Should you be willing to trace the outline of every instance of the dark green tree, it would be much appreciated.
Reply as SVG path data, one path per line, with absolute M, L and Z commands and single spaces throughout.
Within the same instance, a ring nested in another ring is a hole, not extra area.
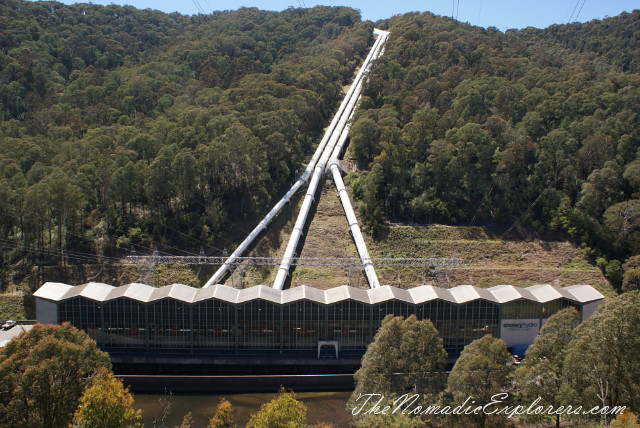
M 565 353 L 565 349 L 571 338 L 573 331 L 581 321 L 580 314 L 575 308 L 567 308 L 558 312 L 549 318 L 532 344 L 526 352 L 523 364 L 516 369 L 515 376 L 518 387 L 522 389 L 523 401 L 529 404 L 539 397 L 542 399 L 541 405 L 551 405 L 556 408 L 563 404 L 567 404 L 560 393 L 563 380 L 562 373 Z M 560 414 L 555 417 L 556 428 L 560 428 Z
M 364 415 L 370 406 L 362 407 L 369 394 L 380 394 L 388 402 L 404 394 L 417 394 L 422 397 L 435 398 L 445 385 L 444 369 L 447 355 L 438 332 L 429 319 L 420 321 L 413 315 L 405 320 L 388 315 L 384 320 L 362 359 L 361 368 L 355 373 L 356 387 L 346 407 L 351 411 L 356 407 L 364 410 L 356 413 Z M 372 398 L 369 403 L 377 402 L 377 398 Z
M 631 291 L 621 295 L 614 299 L 605 303 L 592 315 L 573 331 L 572 338 L 565 351 L 565 359 L 563 367 L 563 375 L 565 380 L 563 393 L 574 401 L 586 407 L 593 406 L 628 406 L 633 409 L 638 408 L 640 399 L 640 362 L 636 357 L 640 349 L 640 339 L 636 333 L 640 327 L 640 291 Z
M 507 390 L 509 386 L 509 380 L 510 368 L 508 364 L 512 359 L 512 355 L 508 352 L 505 342 L 490 335 L 474 341 L 463 349 L 448 378 L 447 391 L 452 394 L 455 405 L 460 405 L 468 399 L 472 400 L 467 405 L 475 404 L 482 406 L 492 402 L 492 397 Z M 467 423 L 471 422 L 483 427 L 495 419 L 498 424 L 504 416 L 490 416 L 483 412 L 475 414 L 462 416 Z
M 101 367 L 111 371 L 111 363 L 108 355 L 98 349 L 94 341 L 89 338 L 87 334 L 66 323 L 60 326 L 48 326 L 36 325 L 30 331 L 15 338 L 0 350 L 0 425 L 7 427 L 59 428 L 66 427 L 71 421 L 81 395 L 90 382 L 90 377 L 93 372 Z

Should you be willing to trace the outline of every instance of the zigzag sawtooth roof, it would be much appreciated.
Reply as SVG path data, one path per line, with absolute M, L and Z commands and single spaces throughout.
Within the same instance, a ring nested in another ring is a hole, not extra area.
M 205 300 L 216 299 L 238 304 L 258 299 L 264 300 L 279 304 L 287 304 L 302 300 L 306 300 L 328 305 L 347 300 L 352 300 L 372 305 L 378 304 L 393 300 L 399 300 L 411 304 L 419 304 L 434 300 L 444 300 L 456 304 L 463 304 L 475 300 L 484 300 L 501 304 L 521 299 L 541 303 L 564 298 L 580 303 L 586 303 L 604 299 L 603 295 L 589 285 L 575 285 L 563 288 L 553 286 L 548 284 L 531 286 L 524 288 L 507 285 L 498 285 L 487 289 L 469 285 L 462 285 L 447 289 L 430 285 L 423 285 L 406 290 L 387 285 L 374 289 L 366 290 L 348 286 L 343 286 L 325 290 L 321 290 L 305 285 L 282 291 L 263 285 L 255 286 L 240 290 L 220 284 L 200 289 L 182 284 L 174 284 L 156 288 L 144 284 L 134 283 L 118 287 L 100 283 L 89 283 L 77 286 L 51 282 L 46 282 L 34 293 L 35 297 L 53 301 L 61 301 L 80 296 L 99 302 L 105 302 L 123 297 L 147 303 L 167 298 L 178 300 L 188 303 L 195 303 Z

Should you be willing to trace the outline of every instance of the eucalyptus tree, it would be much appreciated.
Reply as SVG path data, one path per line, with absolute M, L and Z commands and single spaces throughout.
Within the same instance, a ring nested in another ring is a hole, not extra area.
M 386 405 L 405 394 L 409 396 L 418 395 L 421 400 L 434 400 L 444 388 L 446 380 L 445 371 L 447 353 L 443 347 L 441 337 L 429 319 L 420 321 L 413 315 L 405 319 L 391 315 L 387 315 L 362 359 L 361 367 L 355 374 L 356 386 L 347 405 L 348 409 L 357 416 L 365 416 L 370 407 L 365 402 L 372 404 L 381 399 Z
M 580 314 L 575 308 L 567 308 L 560 311 L 549 318 L 532 344 L 527 350 L 522 365 L 516 369 L 515 376 L 517 385 L 521 390 L 524 402 L 529 404 L 540 397 L 542 405 L 551 405 L 557 408 L 561 405 L 566 403 L 565 397 L 560 393 L 563 382 L 563 366 L 566 348 L 572 336 L 572 332 L 579 324 L 581 320 Z M 560 413 L 555 416 L 556 427 L 560 427 Z

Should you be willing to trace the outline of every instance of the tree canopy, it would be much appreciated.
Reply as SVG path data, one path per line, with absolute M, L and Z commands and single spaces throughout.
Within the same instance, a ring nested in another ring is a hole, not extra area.
M 608 302 L 573 331 L 572 338 L 567 346 L 563 369 L 563 375 L 565 379 L 564 394 L 587 405 L 612 406 L 629 406 L 633 412 L 640 408 L 640 362 L 637 357 L 640 347 L 640 341 L 637 332 L 640 327 L 640 290 L 624 293 L 615 299 Z
M 447 386 L 448 392 L 452 394 L 456 404 L 461 404 L 469 400 L 468 405 L 475 403 L 483 405 L 491 402 L 494 395 L 508 390 L 509 384 L 508 377 L 510 370 L 508 364 L 512 359 L 512 355 L 508 352 L 505 342 L 490 335 L 474 341 L 464 348 L 449 375 Z M 501 418 L 498 416 L 488 416 L 485 412 L 464 416 L 486 427 L 487 419 Z
M 21 260 L 40 265 L 113 261 L 132 250 L 149 253 L 155 245 L 160 251 L 175 252 L 176 247 L 193 254 L 203 248 L 207 254 L 222 254 L 231 225 L 241 221 L 253 221 L 280 194 L 294 177 L 342 96 L 342 85 L 347 83 L 372 41 L 372 23 L 361 23 L 358 11 L 342 7 L 319 7 L 271 12 L 249 8 L 196 16 L 186 16 L 124 6 L 87 4 L 67 5 L 56 2 L 25 2 L 9 0 L 0 5 L 0 146 L 0 265 L 16 264 Z
M 68 426 L 78 405 L 78 401 L 89 383 L 91 375 L 100 368 L 111 370 L 111 363 L 108 355 L 100 350 L 87 334 L 66 323 L 60 326 L 49 326 L 35 325 L 30 331 L 15 338 L 0 350 L 0 425 L 7 427 L 59 428 Z
M 132 406 L 134 401 L 132 394 L 123 385 L 121 380 L 115 378 L 111 372 L 104 368 L 99 368 L 92 377 L 90 386 L 85 390 L 80 398 L 80 403 L 74 415 L 71 427 L 76 428 L 108 428 L 141 427 L 141 410 L 135 411 Z
M 439 333 L 428 319 L 420 321 L 413 315 L 406 319 L 387 314 L 381 325 L 362 359 L 361 367 L 354 376 L 356 381 L 356 387 L 350 399 L 352 406 L 357 406 L 356 402 L 361 394 L 378 393 L 390 398 L 395 395 L 405 393 L 436 394 L 444 388 L 444 378 L 442 374 L 446 363 L 446 352 L 443 347 Z
M 556 408 L 563 404 L 567 404 L 560 393 L 563 382 L 563 366 L 565 354 L 565 349 L 571 338 L 573 330 L 577 327 L 581 320 L 580 313 L 574 308 L 566 308 L 551 316 L 545 324 L 531 346 L 527 349 L 523 363 L 516 371 L 515 375 L 518 385 L 522 390 L 523 398 L 532 402 L 540 396 L 543 404 L 552 405 Z M 556 427 L 560 428 L 560 414 L 555 417 Z
M 236 426 L 233 421 L 233 416 L 231 403 L 226 399 L 222 398 L 217 405 L 216 409 L 214 414 L 209 421 L 207 428 L 235 428 Z
M 259 411 L 251 416 L 247 427 L 252 428 L 302 428 L 306 426 L 306 416 L 307 408 L 303 403 L 297 400 L 294 391 L 287 391 L 282 387 L 277 396 L 270 401 L 262 405 Z
M 383 57 L 377 60 L 352 127 L 350 149 L 361 170 L 351 178 L 364 219 L 373 227 L 383 220 L 425 223 L 523 225 L 543 231 L 566 231 L 590 247 L 613 283 L 620 288 L 622 277 L 606 267 L 616 259 L 619 263 L 638 253 L 639 201 L 639 162 L 640 134 L 634 120 L 640 113 L 640 44 L 640 10 L 599 21 L 501 32 L 494 28 L 484 29 L 427 13 L 398 15 L 377 24 L 391 32 Z
M 372 42 L 372 23 L 361 21 L 358 11 L 342 7 L 291 8 L 279 13 L 248 8 L 193 17 L 114 5 L 7 1 L 0 5 L 0 48 L 0 267 L 20 263 L 43 265 L 114 261 L 132 248 L 144 253 L 153 250 L 223 253 L 240 221 L 252 224 L 295 176 L 341 98 L 342 90 Z M 386 219 L 426 223 L 524 225 L 542 230 L 565 231 L 585 243 L 615 286 L 623 286 L 625 260 L 639 253 L 640 203 L 640 137 L 635 120 L 640 112 L 639 10 L 599 21 L 501 32 L 494 28 L 484 29 L 427 13 L 407 13 L 376 24 L 392 31 L 383 56 L 376 62 L 351 129 L 351 151 L 360 170 L 351 181 L 363 217 L 371 227 Z M 628 272 L 625 288 L 632 287 L 637 272 Z M 9 280 L 3 274 L 0 292 Z
M 442 339 L 430 320 L 418 321 L 414 314 L 406 319 L 387 314 L 361 361 L 361 366 L 355 374 L 356 387 L 347 404 L 347 408 L 354 416 L 354 420 L 357 426 L 383 426 L 387 424 L 398 426 L 413 426 L 412 418 L 401 414 L 378 415 L 370 413 L 377 402 L 381 409 L 406 393 L 408 397 L 418 394 L 421 400 L 434 400 L 444 388 L 446 381 L 445 368 L 447 355 L 442 344 Z

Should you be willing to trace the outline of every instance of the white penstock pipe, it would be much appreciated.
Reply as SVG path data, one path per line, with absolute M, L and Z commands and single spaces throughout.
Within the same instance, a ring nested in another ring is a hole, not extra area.
M 338 160 L 343 150 L 343 147 L 347 139 L 351 124 L 348 124 L 344 129 L 337 144 L 334 149 L 329 162 L 329 167 L 341 201 L 357 250 L 362 262 L 363 268 L 369 284 L 371 288 L 376 288 L 381 287 L 373 265 L 360 229 L 340 172 Z M 381 32 L 380 36 L 385 40 L 388 36 L 387 32 Z
M 273 287 L 277 289 L 282 290 L 290 268 L 292 258 L 293 258 L 309 213 L 319 184 L 323 176 L 326 165 L 330 155 L 340 135 L 337 129 L 343 129 L 349 116 L 344 113 L 335 131 L 333 132 L 328 144 L 321 158 L 317 164 L 307 190 L 299 213 L 287 246 L 279 269 L 275 279 Z M 344 112 L 353 110 L 357 96 L 353 95 L 349 104 L 352 109 L 347 108 Z M 362 86 L 359 82 L 358 86 Z
M 291 188 L 275 206 L 269 212 L 221 266 L 207 282 L 203 287 L 208 287 L 219 282 L 236 259 L 242 255 L 255 239 L 267 226 L 298 190 L 301 186 L 310 176 L 338 122 L 346 105 L 344 100 L 329 126 L 322 140 L 302 175 L 298 179 Z M 376 49 L 380 45 L 381 37 L 378 37 L 365 61 L 365 65 L 370 61 Z M 352 96 L 355 84 L 353 85 L 345 97 L 345 101 Z M 364 64 L 353 82 L 360 79 L 363 73 Z
M 359 98 L 362 87 L 362 78 L 368 70 L 371 60 L 375 58 L 386 38 L 386 34 L 380 34 L 360 70 L 341 106 L 339 112 L 336 117 L 340 114 L 340 119 L 337 126 L 332 130 L 327 132 L 327 134 L 331 133 L 329 141 L 316 168 L 295 224 L 272 288 L 282 290 L 290 269 L 292 259 L 295 255 L 295 251 L 298 245 L 309 212 L 311 208 L 318 185 L 324 173 L 326 164 L 348 121 L 352 113 Z
M 350 230 L 364 269 L 370 288 L 379 288 L 380 284 L 365 243 L 347 192 L 344 184 L 338 164 L 338 157 L 342 150 L 342 146 L 347 138 L 350 126 L 346 126 L 340 139 L 341 142 L 335 148 L 333 154 L 329 163 L 329 167 L 349 225 Z

